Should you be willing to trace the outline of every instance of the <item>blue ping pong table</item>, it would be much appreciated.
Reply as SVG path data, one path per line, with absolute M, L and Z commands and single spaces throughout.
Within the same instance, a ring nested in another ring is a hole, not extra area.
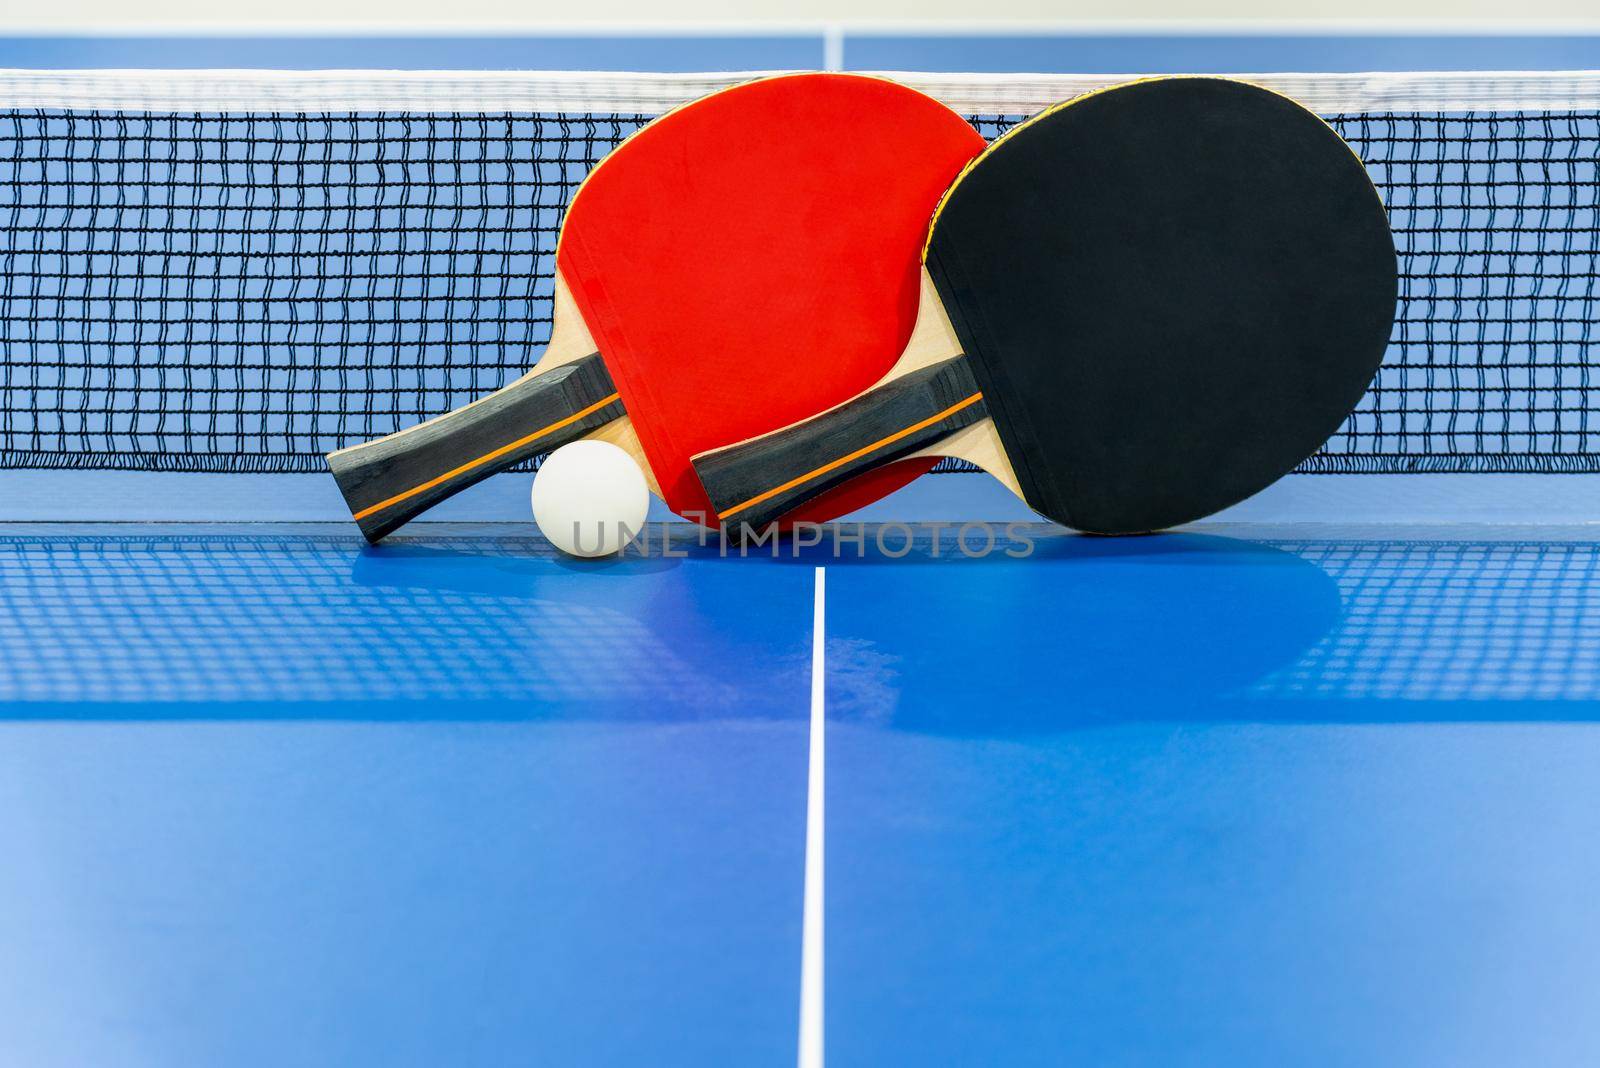
M 869 531 L 862 541 L 732 559 L 678 528 L 643 554 L 604 564 L 562 560 L 522 527 L 436 525 L 369 549 L 347 528 L 12 524 L 0 536 L 0 1063 L 32 1066 L 706 1064 L 961 1065 L 1584 1065 L 1600 1059 L 1600 727 L 1600 546 L 1586 529 L 1244 527 L 1105 541 L 1037 527 L 974 556 L 971 530 Z
M 690 542 L 601 565 L 560 560 L 524 526 L 421 525 L 372 550 L 347 526 L 159 526 L 0 523 L 0 1068 L 192 1066 L 811 1065 L 1472 1066 L 1600 1064 L 1600 729 L 1600 543 L 1593 528 L 1235 526 L 1115 542 L 1034 529 L 1027 557 L 963 553 L 957 528 L 742 560 Z M 782 69 L 1124 72 L 1580 70 L 1596 67 L 1600 38 L 1591 32 L 1393 33 L 892 33 L 470 37 L 15 37 L 0 39 L 0 67 L 711 70 Z M 1530 291 L 1565 308 L 1503 317 L 1478 288 L 1454 289 L 1487 324 L 1487 397 L 1518 386 L 1498 348 L 1540 323 L 1552 389 L 1584 390 L 1592 272 L 1592 112 L 1557 129 L 1479 117 L 1451 137 L 1498 129 L 1502 167 L 1413 227 L 1450 236 L 1417 246 L 1422 274 L 1499 278 L 1493 254 L 1525 257 L 1552 233 Z M 112 473 L 65 491 L 7 471 L 3 518 L 146 515 L 143 484 Z M 47 226 L 114 225 L 124 181 L 160 181 L 162 167 L 107 179 L 99 161 Z M 1582 452 L 1591 441 L 1544 403 L 1526 405 L 1529 424 Z M 1504 244 L 1458 243 L 1453 204 L 1488 213 Z M 1443 367 L 1426 330 L 1396 375 Z M 250 482 L 227 515 L 280 515 Z M 1593 518 L 1576 475 L 1560 477 L 1569 517 Z M 1513 438 L 1517 423 L 1454 421 L 1445 430 Z M 211 449 L 222 418 L 172 422 Z M 68 390 L 67 409 L 134 409 Z M 166 262 L 150 251 L 127 278 L 135 288 Z M 95 157 L 102 133 L 50 142 Z M 1436 172 L 1400 169 L 1401 186 L 1427 189 Z M 111 232 L 107 248 L 144 248 Z

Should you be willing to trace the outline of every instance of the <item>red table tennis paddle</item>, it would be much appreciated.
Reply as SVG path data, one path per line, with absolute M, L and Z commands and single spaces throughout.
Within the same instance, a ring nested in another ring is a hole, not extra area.
M 875 388 L 806 422 L 693 459 L 720 520 L 757 529 L 860 472 L 909 456 L 960 456 L 990 471 L 1039 514 L 1092 533 L 1132 533 L 1171 527 L 1213 513 L 1259 491 L 1306 459 L 1343 422 L 1370 384 L 1388 343 L 1397 297 L 1396 255 L 1384 208 L 1361 162 L 1331 128 L 1297 103 L 1258 87 L 1227 79 L 1185 77 L 1131 83 L 1060 105 L 1013 129 L 964 170 L 942 201 L 929 230 L 919 321 L 901 361 Z
M 631 451 L 669 508 L 713 526 L 717 522 L 688 460 L 692 454 L 785 425 L 837 403 L 880 378 L 904 345 L 916 316 L 919 252 L 928 217 L 955 174 L 985 146 L 981 136 L 959 116 L 928 96 L 884 79 L 845 74 L 800 74 L 752 81 L 688 104 L 651 122 L 612 151 L 585 180 L 569 207 L 559 240 L 551 343 L 531 373 L 471 405 L 385 438 L 329 454 L 329 464 L 354 517 L 369 540 L 377 540 L 434 504 L 500 470 L 581 437 L 602 437 Z M 878 471 L 811 501 L 799 517 L 824 520 L 884 496 L 926 470 L 933 460 L 919 459 Z

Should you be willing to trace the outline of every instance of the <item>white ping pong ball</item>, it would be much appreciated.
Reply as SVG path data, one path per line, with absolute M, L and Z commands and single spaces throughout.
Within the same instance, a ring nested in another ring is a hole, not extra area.
M 602 441 L 578 441 L 557 449 L 546 458 L 536 474 L 531 493 L 532 512 L 540 532 L 561 551 L 579 557 L 600 557 L 620 552 L 642 530 L 648 510 L 649 492 L 644 476 L 632 456 L 616 446 Z

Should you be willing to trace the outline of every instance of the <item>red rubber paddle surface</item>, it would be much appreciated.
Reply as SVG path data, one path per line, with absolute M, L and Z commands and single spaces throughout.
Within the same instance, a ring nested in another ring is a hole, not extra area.
M 629 139 L 592 172 L 570 205 L 557 264 L 613 376 L 669 507 L 679 514 L 715 527 L 714 513 L 689 462 L 691 455 L 773 430 L 842 402 L 873 384 L 889 370 L 909 339 L 917 307 L 921 248 L 933 209 L 957 173 L 986 143 L 963 118 L 924 94 L 881 79 L 839 74 L 804 74 L 764 79 L 718 93 L 664 116 Z M 916 458 L 873 471 L 807 503 L 786 518 L 822 522 L 881 498 L 926 471 L 933 461 Z

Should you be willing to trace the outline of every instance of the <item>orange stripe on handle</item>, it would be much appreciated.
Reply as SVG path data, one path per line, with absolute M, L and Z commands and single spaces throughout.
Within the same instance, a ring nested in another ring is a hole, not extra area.
M 366 508 L 354 514 L 353 518 L 358 521 L 378 513 L 450 480 L 574 423 L 618 400 L 619 394 L 614 392 L 601 400 L 571 415 L 446 472 L 428 481 Z
M 984 396 L 980 393 L 974 393 L 946 409 L 907 427 L 747 500 L 718 514 L 718 520 L 722 521 L 794 488 L 824 475 L 861 457 L 892 444 L 957 413 L 981 401 Z

